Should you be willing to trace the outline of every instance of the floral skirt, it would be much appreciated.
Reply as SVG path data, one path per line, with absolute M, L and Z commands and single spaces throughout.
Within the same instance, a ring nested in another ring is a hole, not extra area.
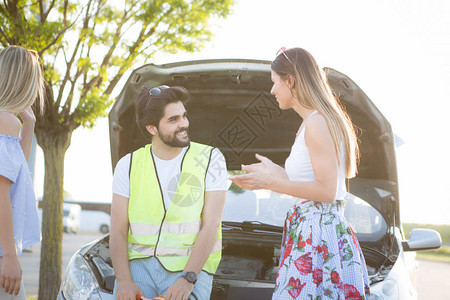
M 343 214 L 344 201 L 338 200 L 331 204 L 309 201 L 305 201 L 293 207 L 288 211 L 285 223 L 279 268 L 276 281 L 276 285 L 272 300 L 311 299 L 315 300 L 324 299 L 370 299 L 370 292 L 366 266 L 363 255 L 358 242 Z

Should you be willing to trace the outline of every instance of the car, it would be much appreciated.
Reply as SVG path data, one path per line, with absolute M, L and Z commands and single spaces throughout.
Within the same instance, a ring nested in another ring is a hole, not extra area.
M 81 206 L 77 204 L 73 204 L 63 203 L 63 226 L 64 232 L 69 233 L 73 233 L 77 234 L 80 229 L 80 222 Z
M 81 230 L 86 231 L 98 231 L 104 234 L 109 233 L 110 223 L 110 215 L 104 211 L 94 210 L 83 210 L 81 214 Z
M 266 156 L 279 165 L 283 166 L 302 120 L 291 110 L 281 111 L 270 92 L 271 86 L 270 61 L 234 59 L 219 59 L 183 62 L 159 65 L 147 64 L 133 71 L 116 101 L 109 115 L 111 157 L 113 168 L 122 156 L 143 146 L 146 142 L 135 124 L 133 101 L 144 87 L 150 88 L 161 85 L 185 87 L 191 95 L 186 107 L 189 115 L 191 140 L 218 147 L 226 157 L 228 172 L 232 174 L 240 174 L 241 164 L 255 163 L 255 152 Z M 441 244 L 440 234 L 435 231 L 415 228 L 406 241 L 400 218 L 399 194 L 394 135 L 388 121 L 356 83 L 339 71 L 325 67 L 328 80 L 334 92 L 340 99 L 356 126 L 360 128 L 360 144 L 361 158 L 358 175 L 348 181 L 348 192 L 345 214 L 359 241 L 366 260 L 371 288 L 372 299 L 418 299 L 413 276 L 416 270 L 415 251 L 439 248 Z M 250 191 L 244 190 L 229 182 L 222 226 L 223 236 L 222 259 L 213 280 L 211 299 L 271 299 L 280 258 L 280 248 L 284 222 L 288 208 L 294 203 L 292 197 L 265 190 Z M 105 236 L 80 249 L 73 257 L 64 275 L 59 295 L 59 299 L 112 299 L 115 277 L 109 250 L 109 235 Z

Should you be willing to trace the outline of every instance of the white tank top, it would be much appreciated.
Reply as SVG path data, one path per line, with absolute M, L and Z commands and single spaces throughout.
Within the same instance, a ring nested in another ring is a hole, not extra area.
M 315 181 L 315 175 L 312 166 L 309 151 L 305 141 L 305 127 L 303 126 L 302 130 L 298 133 L 293 145 L 289 156 L 285 162 L 285 169 L 289 179 L 292 181 L 303 182 Z M 346 194 L 345 178 L 346 164 L 344 144 L 342 141 L 340 147 L 340 165 L 338 170 L 337 183 L 337 189 L 335 199 L 338 200 L 343 200 Z M 314 111 L 303 121 L 303 125 L 309 117 L 318 112 Z M 304 199 L 298 198 L 299 201 L 310 200 L 314 199 Z

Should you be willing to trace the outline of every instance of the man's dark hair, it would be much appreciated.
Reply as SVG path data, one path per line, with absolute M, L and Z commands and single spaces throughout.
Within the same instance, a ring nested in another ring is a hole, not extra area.
M 150 138 L 153 136 L 147 131 L 146 126 L 153 125 L 158 128 L 160 120 L 164 115 L 164 111 L 166 106 L 171 103 L 175 103 L 181 101 L 184 103 L 189 99 L 189 93 L 184 87 L 177 86 L 169 88 L 160 89 L 161 93 L 156 95 L 151 95 L 149 91 L 152 89 L 146 88 L 140 93 L 135 102 L 136 123 L 146 138 Z

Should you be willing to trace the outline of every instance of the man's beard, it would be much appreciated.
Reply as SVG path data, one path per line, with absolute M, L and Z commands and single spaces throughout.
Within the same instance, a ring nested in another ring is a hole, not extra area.
M 188 146 L 190 142 L 189 135 L 189 129 L 187 128 L 181 128 L 173 133 L 173 135 L 167 134 L 165 134 L 159 130 L 158 129 L 159 137 L 162 142 L 169 146 L 178 148 L 182 148 Z M 181 140 L 177 137 L 177 133 L 182 132 L 182 131 L 186 131 L 187 135 L 187 139 L 185 140 Z

